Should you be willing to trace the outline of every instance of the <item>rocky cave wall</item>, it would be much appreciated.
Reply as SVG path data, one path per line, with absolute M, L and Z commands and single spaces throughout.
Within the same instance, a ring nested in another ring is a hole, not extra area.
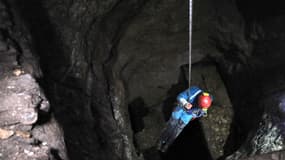
M 31 35 L 21 20 L 18 14 L 14 14 L 13 11 L 6 2 L 0 1 L 0 87 L 0 159 L 7 160 L 17 159 L 26 160 L 34 160 L 38 159 L 45 160 L 67 159 L 66 150 L 64 140 L 63 133 L 57 121 L 50 113 L 50 104 L 37 80 L 43 76 L 39 65 L 38 58 L 33 49 Z
M 175 98 L 178 93 L 187 88 L 188 72 L 188 1 L 174 0 L 117 0 L 93 1 L 51 0 L 47 1 L 31 0 L 26 1 L 10 0 L 1 2 L 1 61 L 3 76 L 11 79 L 3 79 L 3 83 L 17 81 L 18 79 L 30 77 L 29 83 L 35 84 L 34 94 L 41 96 L 40 100 L 33 108 L 40 113 L 39 119 L 25 127 L 24 133 L 28 133 L 41 143 L 37 143 L 41 148 L 45 158 L 56 159 L 83 159 L 162 160 L 178 158 L 182 159 L 189 154 L 189 149 L 194 158 L 200 155 L 200 159 L 241 159 L 251 155 L 262 154 L 283 149 L 283 107 L 282 98 L 284 74 L 280 69 L 283 65 L 283 54 L 284 28 L 279 22 L 283 20 L 282 9 L 278 9 L 278 1 L 271 6 L 271 10 L 264 12 L 267 3 L 261 2 L 261 8 L 252 10 L 252 6 L 259 3 L 239 0 L 220 0 L 216 1 L 202 0 L 194 2 L 192 61 L 192 85 L 197 85 L 213 94 L 215 98 L 213 109 L 209 112 L 209 116 L 188 126 L 167 154 L 162 154 L 156 151 L 155 144 L 158 137 L 175 104 Z M 11 158 L 6 156 L 7 150 L 1 151 L 0 157 L 4 155 L 7 160 L 14 158 L 12 153 L 22 152 L 27 158 L 31 158 L 31 153 L 41 153 L 33 151 L 34 143 L 28 143 L 11 152 Z M 5 125 L 0 128 L 8 134 L 14 132 L 5 141 L 1 140 L 1 147 L 20 142 L 14 134 L 18 130 Z M 13 53 L 2 47 L 2 44 L 16 43 Z M 40 110 L 39 103 L 50 104 L 50 112 Z M 32 89 L 25 85 L 22 90 L 29 95 Z M 45 146 L 47 139 L 51 140 L 51 145 Z M 8 106 L 0 103 L 1 109 Z M 28 146 L 33 150 L 27 150 Z M 264 73 L 268 74 L 265 78 Z
M 66 145 L 68 154 L 71 159 L 127 159 L 136 157 L 132 153 L 132 144 L 128 142 L 128 130 L 116 122 L 120 117 L 116 117 L 116 107 L 110 99 L 110 87 L 107 72 L 108 68 L 107 63 L 111 54 L 112 46 L 117 37 L 120 33 L 120 29 L 138 11 L 143 1 L 125 1 L 121 3 L 116 1 L 92 2 L 50 1 L 46 2 L 40 1 L 30 1 L 26 2 L 16 1 L 10 1 L 5 4 L 7 11 L 19 16 L 18 22 L 26 25 L 27 29 L 30 33 L 30 42 L 34 45 L 33 50 L 40 59 L 39 63 L 43 71 L 44 78 L 39 80 L 51 104 L 52 113 L 62 128 Z M 80 24 L 78 20 L 83 17 L 87 17 Z M 63 160 L 68 158 L 61 157 Z

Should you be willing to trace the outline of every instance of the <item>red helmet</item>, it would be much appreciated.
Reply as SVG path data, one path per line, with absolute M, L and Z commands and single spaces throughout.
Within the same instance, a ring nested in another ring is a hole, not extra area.
M 211 106 L 212 100 L 209 94 L 210 93 L 203 92 L 200 96 L 199 94 L 198 101 L 198 105 L 203 109 L 207 109 Z

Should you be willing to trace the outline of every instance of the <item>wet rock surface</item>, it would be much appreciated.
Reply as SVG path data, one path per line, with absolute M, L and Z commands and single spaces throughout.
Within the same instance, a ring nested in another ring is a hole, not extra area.
M 48 111 L 49 109 L 49 102 L 45 98 L 45 96 L 41 93 L 38 85 L 32 77 L 28 74 L 21 75 L 12 77 L 6 77 L 0 81 L 0 101 L 1 111 L 0 126 L 8 126 L 14 124 L 18 124 L 18 123 L 26 125 L 31 125 L 35 123 L 38 119 L 38 109 L 42 108 Z
M 242 160 L 281 160 L 285 158 L 285 153 L 282 151 L 278 152 L 273 152 L 269 154 L 266 154 L 258 155 L 248 158 Z
M 246 140 L 243 144 L 235 153 L 225 159 L 241 159 L 246 157 L 250 157 L 256 155 L 260 155 L 259 157 L 262 157 L 261 154 L 264 154 L 272 152 L 284 150 L 284 125 L 283 127 L 284 119 L 283 117 L 284 113 L 283 108 L 284 90 L 282 89 L 283 83 L 272 83 L 266 85 L 264 81 L 261 81 L 262 84 L 264 84 L 260 89 L 260 99 L 262 99 L 258 104 L 259 110 L 262 110 L 262 116 L 257 119 L 258 124 L 254 127 L 252 129 Z M 256 120 L 253 117 L 252 120 Z M 278 79 L 280 80 L 280 78 L 275 78 Z
M 211 64 L 198 64 L 193 66 L 192 85 L 196 85 L 201 87 L 207 92 L 212 94 L 214 99 L 212 107 L 209 109 L 207 117 L 201 118 L 200 122 L 202 127 L 206 142 L 206 144 L 209 149 L 211 155 L 213 159 L 217 159 L 221 157 L 226 154 L 227 154 L 228 150 L 224 148 L 230 140 L 228 138 L 230 134 L 231 130 L 231 126 L 233 117 L 233 107 L 229 98 L 227 91 L 215 65 Z
M 29 35 L 25 30 L 23 24 L 18 24 L 17 17 L 11 9 L 10 11 L 6 4 L 0 1 L 0 77 L 0 160 L 49 160 L 68 159 L 66 155 L 65 145 L 63 139 L 63 132 L 61 131 L 56 132 L 59 128 L 58 124 L 50 114 L 50 105 L 43 91 L 36 80 L 41 73 L 37 64 L 36 57 L 31 53 L 32 49 L 28 46 L 28 39 Z M 43 134 L 47 138 L 41 138 Z M 48 129 L 47 126 L 53 126 Z

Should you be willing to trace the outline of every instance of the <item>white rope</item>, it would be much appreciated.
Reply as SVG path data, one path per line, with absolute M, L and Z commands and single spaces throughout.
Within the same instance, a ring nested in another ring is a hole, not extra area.
M 192 42 L 192 3 L 193 5 L 192 0 L 189 0 L 189 76 L 188 74 L 189 78 L 188 76 L 189 80 L 189 87 L 190 89 L 191 79 L 191 58 Z

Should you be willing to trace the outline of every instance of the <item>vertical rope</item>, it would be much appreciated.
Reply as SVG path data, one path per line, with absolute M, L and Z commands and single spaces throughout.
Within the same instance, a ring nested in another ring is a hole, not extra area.
M 192 3 L 193 5 L 192 0 L 189 0 L 189 76 L 188 74 L 189 78 L 188 76 L 189 80 L 189 87 L 190 89 L 191 81 L 191 58 L 192 42 Z

